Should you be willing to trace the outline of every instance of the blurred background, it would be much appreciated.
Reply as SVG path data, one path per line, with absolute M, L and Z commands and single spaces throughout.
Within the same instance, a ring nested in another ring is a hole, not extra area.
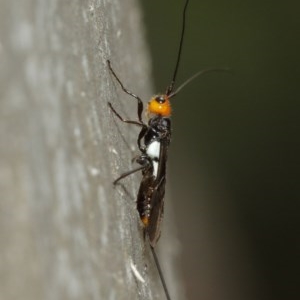
M 299 1 L 223 1 L 191 0 L 188 11 L 186 32 L 183 53 L 176 86 L 199 70 L 209 67 L 229 67 L 233 73 L 209 73 L 189 84 L 173 101 L 173 137 L 170 151 L 169 168 L 170 199 L 174 208 L 178 234 L 182 248 L 182 266 L 188 299 L 294 299 L 300 296 L 300 249 L 299 245 L 300 231 L 299 195 L 300 161 L 299 122 L 300 36 Z M 171 79 L 177 53 L 184 0 L 142 0 L 150 50 L 153 60 L 153 74 L 157 91 L 164 92 Z

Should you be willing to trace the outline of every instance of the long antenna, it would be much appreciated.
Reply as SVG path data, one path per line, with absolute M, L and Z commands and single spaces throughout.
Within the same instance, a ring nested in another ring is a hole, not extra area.
M 175 91 L 170 94 L 169 93 L 169 98 L 171 98 L 178 94 L 185 86 L 198 77 L 206 73 L 212 72 L 219 71 L 229 72 L 231 70 L 228 68 L 208 68 L 210 69 L 205 69 L 198 72 L 189 78 L 178 87 Z
M 183 12 L 182 29 L 181 34 L 179 47 L 178 51 L 176 64 L 172 80 L 170 84 L 167 89 L 166 94 L 168 96 L 171 94 L 174 88 L 176 78 L 179 66 L 182 50 L 183 43 L 185 30 L 186 16 L 186 12 L 189 1 L 190 0 L 186 0 Z
M 167 286 L 164 278 L 163 273 L 161 269 L 159 261 L 154 248 L 150 245 L 151 252 L 152 252 L 155 263 L 160 277 L 167 300 L 171 300 L 171 298 L 169 294 Z

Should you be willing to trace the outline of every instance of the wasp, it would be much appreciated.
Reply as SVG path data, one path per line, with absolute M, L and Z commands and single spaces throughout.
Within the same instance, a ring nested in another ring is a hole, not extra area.
M 153 96 L 147 104 L 146 113 L 149 122 L 145 123 L 142 118 L 142 114 L 144 110 L 144 105 L 140 97 L 126 89 L 112 67 L 109 59 L 107 63 L 110 71 L 124 92 L 137 100 L 137 120 L 128 120 L 123 118 L 114 108 L 110 102 L 108 104 L 111 110 L 122 122 L 135 125 L 141 128 L 138 136 L 137 143 L 140 153 L 135 161 L 140 166 L 123 174 L 114 181 L 114 185 L 124 178 L 138 171 L 142 171 L 142 178 L 137 195 L 137 209 L 144 228 L 144 236 L 148 237 L 151 248 L 167 298 L 170 300 L 170 298 L 154 248 L 159 240 L 161 232 L 161 224 L 163 219 L 166 178 L 166 166 L 169 146 L 171 139 L 171 112 L 172 112 L 170 99 L 177 95 L 182 88 L 197 77 L 209 71 L 227 71 L 227 69 L 206 69 L 198 72 L 188 79 L 175 90 L 175 84 L 181 56 L 185 30 L 186 16 L 186 11 L 190 0 L 186 0 L 183 11 L 183 19 L 179 46 L 176 63 L 171 82 L 164 93 Z
M 110 102 L 108 103 L 111 110 L 122 122 L 136 125 L 141 127 L 137 142 L 141 154 L 134 160 L 141 166 L 123 174 L 114 181 L 114 186 L 122 179 L 138 171 L 142 171 L 142 179 L 137 196 L 137 208 L 139 215 L 144 227 L 144 237 L 148 236 L 151 250 L 168 300 L 171 299 L 161 270 L 159 262 L 154 249 L 160 236 L 160 227 L 163 217 L 166 176 L 166 166 L 168 149 L 170 144 L 171 136 L 171 122 L 170 118 L 171 112 L 171 108 L 170 101 L 171 93 L 160 94 L 152 97 L 148 104 L 147 110 L 147 114 L 151 116 L 149 119 L 148 124 L 143 121 L 141 115 L 144 110 L 143 103 L 139 97 L 125 88 L 112 68 L 110 61 L 107 61 L 109 68 L 113 75 L 119 83 L 123 91 L 137 99 L 138 121 L 124 119 L 114 108 Z
M 125 88 L 121 81 L 113 69 L 109 60 L 107 62 L 110 71 L 124 92 L 137 100 L 137 114 L 138 120 L 128 120 L 123 118 L 114 108 L 110 102 L 108 104 L 111 110 L 122 122 L 135 125 L 141 128 L 137 141 L 140 154 L 135 160 L 140 166 L 137 168 L 123 174 L 113 182 L 116 184 L 122 179 L 136 172 L 141 171 L 143 176 L 137 196 L 137 208 L 139 215 L 144 227 L 144 233 L 148 236 L 151 247 L 154 248 L 160 236 L 160 229 L 163 216 L 166 179 L 166 165 L 171 136 L 171 106 L 170 99 L 176 95 L 182 87 L 199 74 L 197 73 L 182 85 L 175 91 L 174 90 L 182 49 L 185 27 L 186 10 L 190 0 L 186 0 L 183 12 L 183 19 L 181 35 L 176 64 L 171 83 L 167 88 L 165 93 L 159 94 L 152 97 L 148 103 L 146 113 L 149 118 L 148 123 L 145 123 L 142 118 L 142 113 L 144 110 L 144 105 L 140 97 Z

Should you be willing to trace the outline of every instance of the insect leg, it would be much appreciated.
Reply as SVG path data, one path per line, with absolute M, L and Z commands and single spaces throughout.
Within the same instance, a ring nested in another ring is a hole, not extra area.
M 119 113 L 115 110 L 110 102 L 108 102 L 108 104 L 113 113 L 123 122 L 125 123 L 134 124 L 141 127 L 148 127 L 142 122 L 136 121 L 124 119 Z
M 143 123 L 142 119 L 143 103 L 141 99 L 136 95 L 125 88 L 121 81 L 118 77 L 114 71 L 111 66 L 111 64 L 109 60 L 107 60 L 107 62 L 109 69 L 121 87 L 124 92 L 133 97 L 137 100 L 137 110 L 138 118 L 141 124 L 142 123 Z
M 113 183 L 115 185 L 121 180 L 130 175 L 134 173 L 144 169 L 148 167 L 150 163 L 148 159 L 145 156 L 141 155 L 136 160 L 141 166 L 138 167 L 132 170 L 126 172 L 122 174 L 121 175 L 120 177 L 116 179 Z
M 137 144 L 141 152 L 142 150 L 143 153 L 144 149 L 141 145 L 141 141 L 145 134 L 146 134 L 148 127 L 147 125 L 141 122 L 130 120 L 125 119 L 115 110 L 110 102 L 108 102 L 108 104 L 113 113 L 123 122 L 125 123 L 132 124 L 142 127 L 142 128 L 138 136 Z
M 113 183 L 115 185 L 121 180 L 130 175 L 141 170 L 145 168 L 145 166 L 139 166 L 139 167 L 130 171 L 126 172 L 122 174 L 121 175 L 120 177 L 116 179 Z

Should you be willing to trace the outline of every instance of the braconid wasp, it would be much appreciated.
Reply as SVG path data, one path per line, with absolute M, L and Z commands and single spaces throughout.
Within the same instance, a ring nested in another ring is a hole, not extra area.
M 110 102 L 108 104 L 111 110 L 122 122 L 135 125 L 141 128 L 140 132 L 138 136 L 137 143 L 140 153 L 134 160 L 140 165 L 134 169 L 124 173 L 114 181 L 114 186 L 122 179 L 138 171 L 142 171 L 142 179 L 137 196 L 137 208 L 141 220 L 143 224 L 144 236 L 148 238 L 150 246 L 167 299 L 171 299 L 164 279 L 156 253 L 154 249 L 160 237 L 160 228 L 163 216 L 166 178 L 166 166 L 168 150 L 171 138 L 171 108 L 170 99 L 177 95 L 182 88 L 197 77 L 207 72 L 218 70 L 223 71 L 227 69 L 206 69 L 196 73 L 177 88 L 175 90 L 175 84 L 181 56 L 184 37 L 186 18 L 186 11 L 190 0 L 186 0 L 183 11 L 183 16 L 179 47 L 174 71 L 172 79 L 164 94 L 159 94 L 152 97 L 148 103 L 146 114 L 148 117 L 148 123 L 145 123 L 142 118 L 142 113 L 144 110 L 144 105 L 140 97 L 125 88 L 113 69 L 109 60 L 107 62 L 110 71 L 124 92 L 137 100 L 137 112 L 138 120 L 128 120 L 123 118 L 114 108 Z

